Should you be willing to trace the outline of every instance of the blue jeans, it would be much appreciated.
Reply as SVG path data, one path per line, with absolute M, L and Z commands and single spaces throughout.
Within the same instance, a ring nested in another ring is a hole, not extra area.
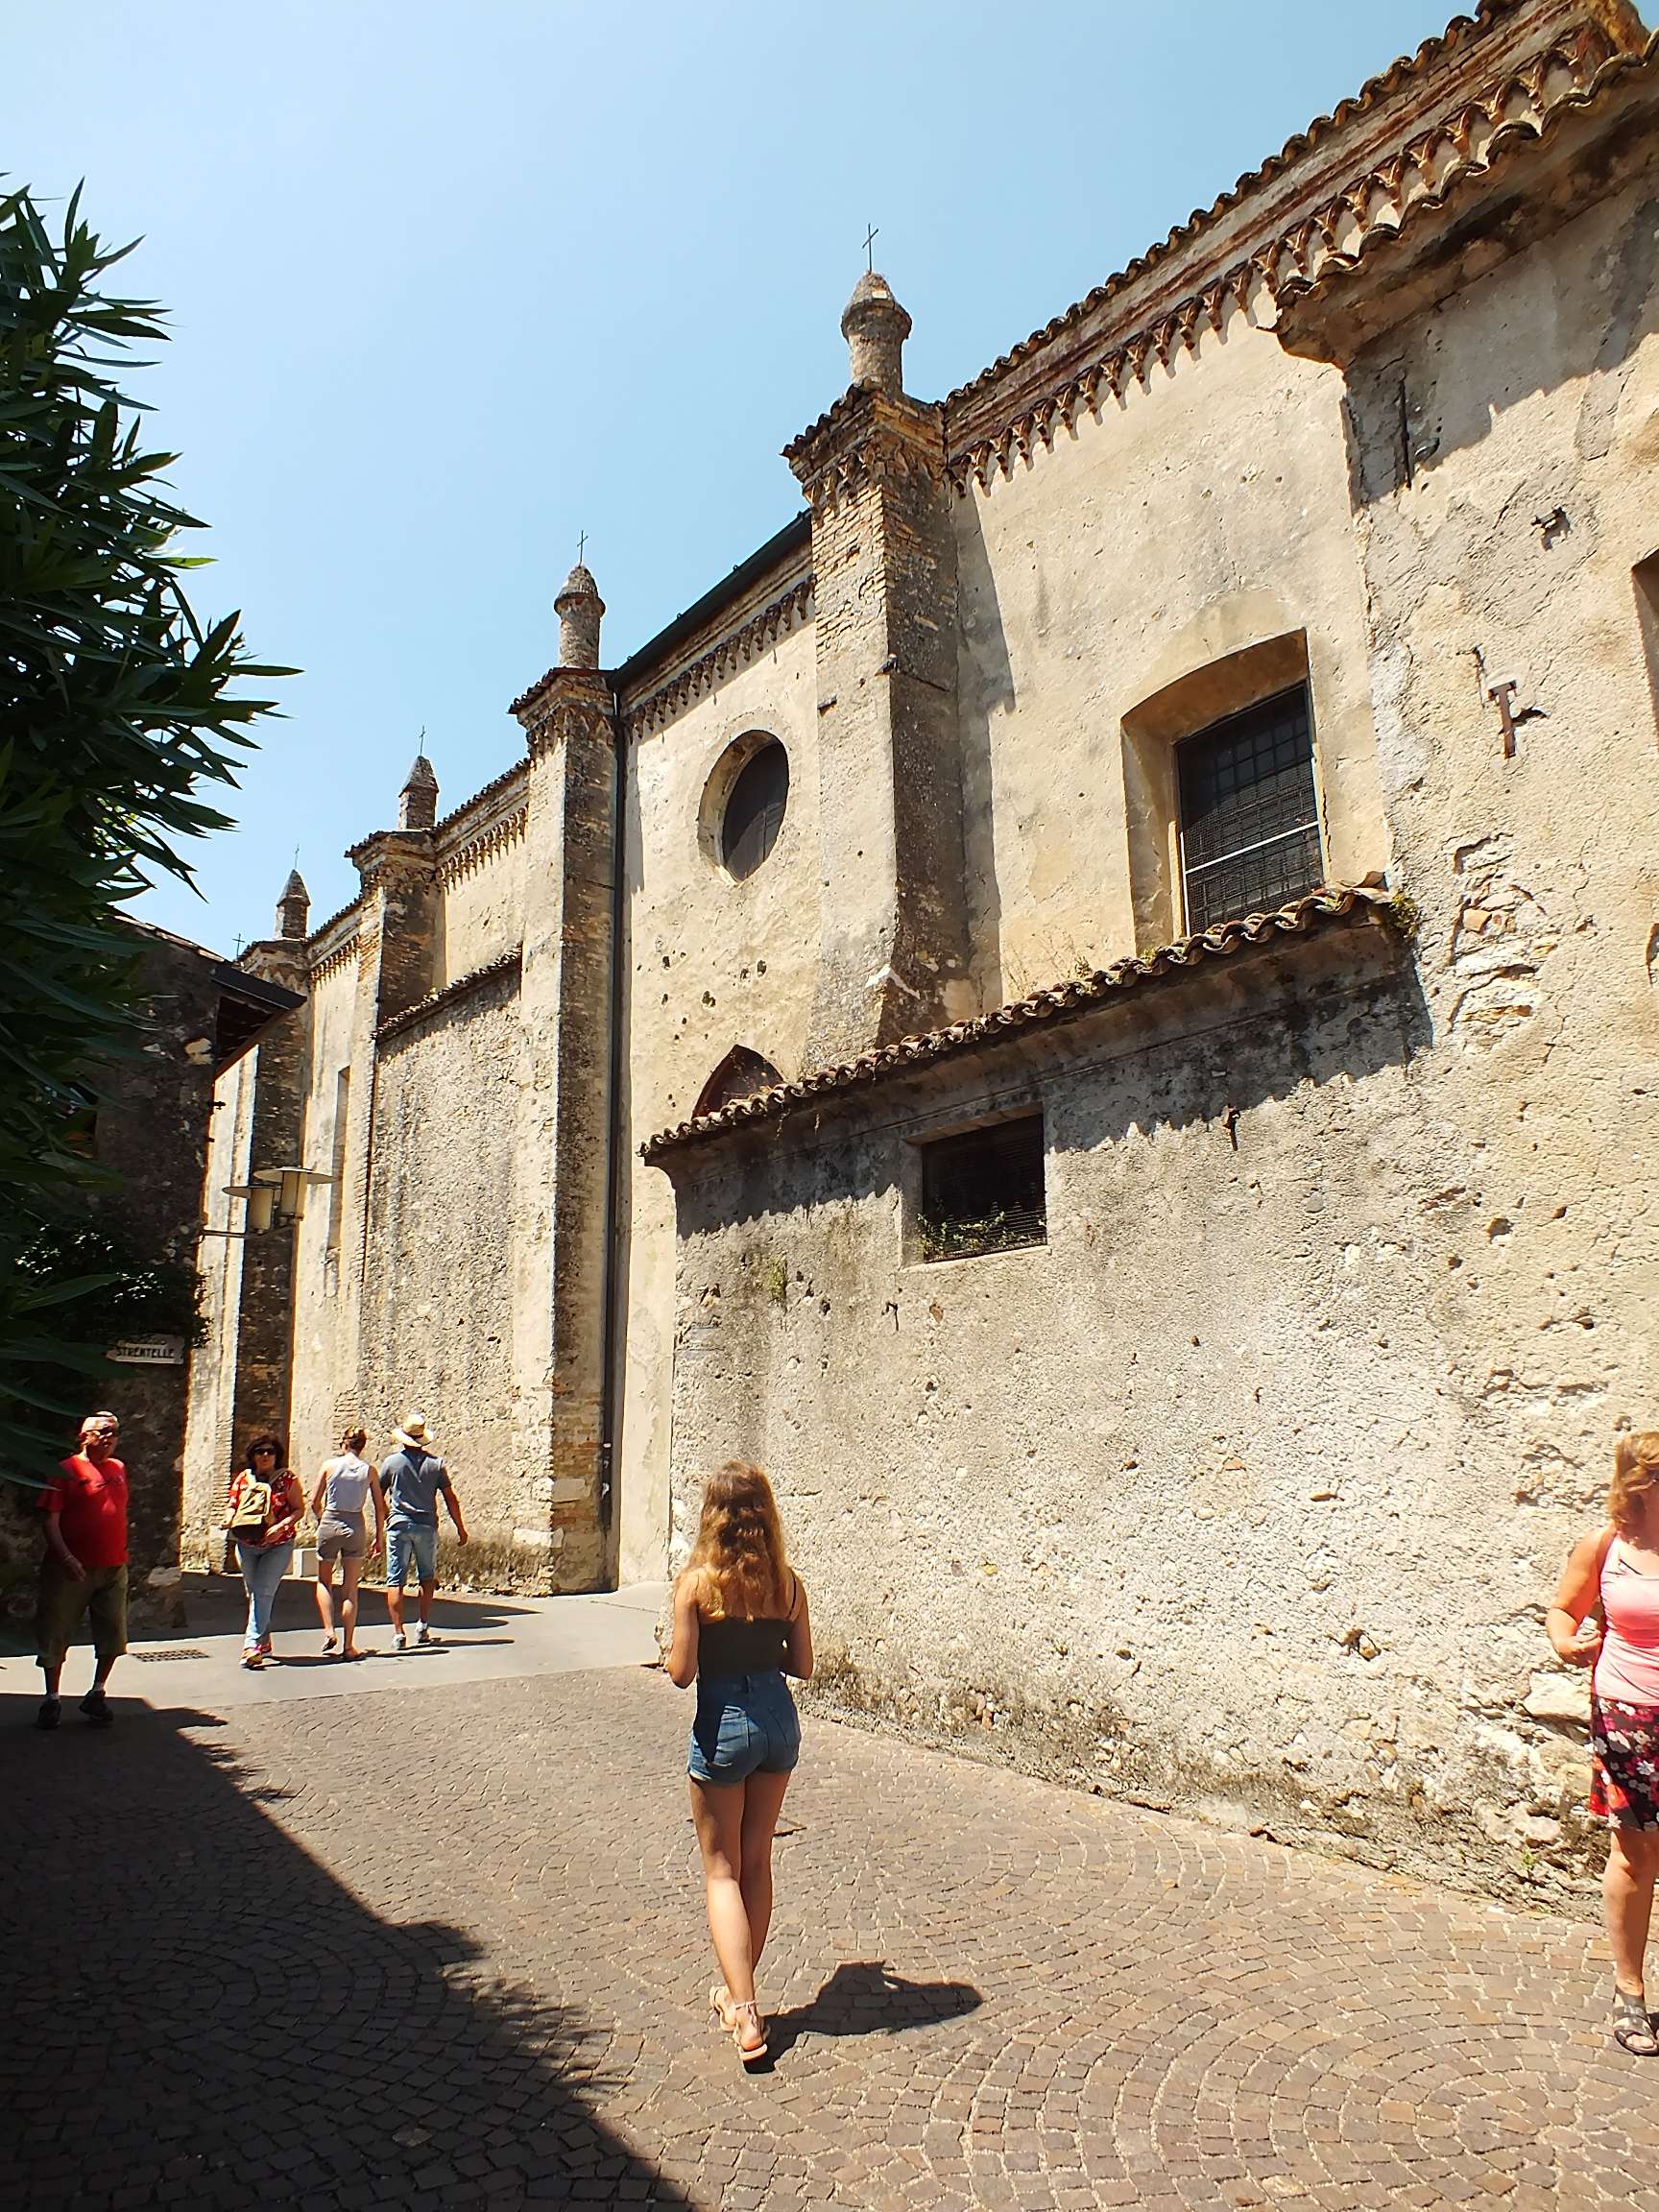
M 263 1548 L 238 1542 L 237 1551 L 240 1569 L 249 1596 L 249 1610 L 244 1647 L 252 1648 L 270 1636 L 270 1623 L 277 1588 L 291 1566 L 294 1549 L 293 1542 Z

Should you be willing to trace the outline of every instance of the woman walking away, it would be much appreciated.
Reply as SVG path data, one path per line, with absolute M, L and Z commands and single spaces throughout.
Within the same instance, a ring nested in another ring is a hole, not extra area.
M 358 1585 L 365 1555 L 379 1551 L 384 1538 L 385 1509 L 373 1466 L 360 1456 L 367 1440 L 367 1430 L 358 1425 L 347 1431 L 341 1440 L 341 1455 L 323 1464 L 310 1504 L 319 1527 L 316 1599 L 323 1627 L 325 1654 L 340 1649 L 345 1660 L 361 1657 L 354 1641 L 358 1610 Z M 333 1573 L 336 1560 L 340 1561 L 343 1584 L 339 1609 L 344 1646 L 336 1632 L 333 1595 Z M 369 1545 L 365 1516 L 372 1501 L 375 1524 L 374 1542 Z
M 800 1724 L 784 1673 L 809 1679 L 814 1662 L 805 1591 L 787 1564 L 777 1504 L 765 1474 L 735 1459 L 723 1465 L 707 1482 L 696 1543 L 675 1588 L 672 1644 L 665 1670 L 678 1688 L 698 1683 L 688 1762 L 691 1807 L 704 1865 L 709 1926 L 724 1981 L 710 1991 L 710 2005 L 746 2065 L 767 2057 L 767 2037 L 756 2000 L 755 1976 L 766 1940 L 773 1905 L 772 1849 L 775 1828 L 800 1746 Z
M 1548 1634 L 1557 1656 L 1570 1665 L 1592 1666 L 1590 1812 L 1608 1823 L 1610 1846 L 1603 1886 L 1607 1930 L 1615 1965 L 1613 2037 L 1626 2051 L 1639 2056 L 1659 2056 L 1659 2038 L 1645 1997 L 1645 1957 L 1659 1865 L 1659 1431 L 1623 1436 L 1618 1444 L 1607 1503 L 1608 1525 L 1578 1542 L 1569 1558 L 1546 1619 Z
M 224 1525 L 233 1537 L 250 1604 L 241 1664 L 257 1670 L 272 1653 L 270 1622 L 277 1588 L 291 1566 L 296 1533 L 305 1514 L 305 1499 L 299 1479 L 282 1465 L 282 1444 L 276 1435 L 266 1431 L 250 1439 L 243 1469 L 231 1482 Z

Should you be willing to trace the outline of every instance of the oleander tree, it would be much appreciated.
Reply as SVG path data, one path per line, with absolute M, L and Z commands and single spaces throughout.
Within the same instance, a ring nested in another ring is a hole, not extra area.
M 237 613 L 204 622 L 186 596 L 187 534 L 202 526 L 173 500 L 163 477 L 177 456 L 147 448 L 143 406 L 121 384 L 166 333 L 159 307 L 108 290 L 108 275 L 132 249 L 106 247 L 81 217 L 79 192 L 52 229 L 27 188 L 0 194 L 0 1475 L 36 1479 L 59 1455 L 66 1385 L 104 1369 L 97 1319 L 121 1293 L 122 1266 L 63 1265 L 108 1181 L 74 1142 L 89 1099 L 141 1046 L 145 1027 L 123 907 L 160 874 L 191 879 L 181 847 L 229 822 L 204 795 L 233 783 L 236 760 L 274 702 L 246 687 L 290 672 L 253 662 L 242 643 Z

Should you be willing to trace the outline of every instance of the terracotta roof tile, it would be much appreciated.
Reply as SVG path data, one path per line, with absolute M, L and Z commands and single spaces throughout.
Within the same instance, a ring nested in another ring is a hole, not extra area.
M 1280 304 L 1287 319 L 1301 302 L 1322 300 L 1404 240 L 1411 241 L 1425 222 L 1465 195 L 1472 185 L 1506 166 L 1520 153 L 1551 139 L 1567 120 L 1600 103 L 1614 90 L 1659 73 L 1659 34 L 1657 30 L 1640 50 L 1628 49 L 1611 55 L 1586 84 L 1561 95 L 1538 114 L 1502 123 L 1479 152 L 1451 164 L 1434 189 L 1409 201 L 1395 219 L 1371 225 L 1349 251 L 1329 252 L 1311 276 L 1292 276 L 1281 286 Z
M 1401 57 L 1329 114 L 1319 116 L 1286 141 L 1283 149 L 1220 194 L 1208 209 L 1196 209 L 1159 242 L 948 396 L 944 405 L 952 410 L 1083 320 L 1087 315 L 1203 232 L 1256 191 L 1277 180 L 1334 132 L 1363 114 L 1438 62 L 1452 48 L 1486 32 L 1514 12 L 1525 0 L 1481 0 L 1472 15 L 1454 16 L 1444 32 L 1425 40 L 1412 55 Z
M 1367 887 L 1325 886 L 1270 913 L 1256 913 L 1187 937 L 1144 956 L 1123 959 L 1083 977 L 1070 978 L 975 1019 L 870 1050 L 842 1065 L 821 1068 L 791 1083 L 781 1083 L 656 1134 L 640 1146 L 641 1159 L 654 1164 L 665 1153 L 748 1125 L 778 1119 L 806 1104 L 962 1052 L 993 1045 L 1010 1033 L 1073 1016 L 1149 984 L 1166 974 L 1204 964 L 1282 934 L 1309 934 L 1334 924 L 1374 922 L 1397 911 L 1391 893 Z

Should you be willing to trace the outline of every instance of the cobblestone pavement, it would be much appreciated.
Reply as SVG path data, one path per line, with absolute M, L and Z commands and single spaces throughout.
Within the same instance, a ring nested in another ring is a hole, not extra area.
M 0 2048 L 0 2205 L 511 2206 L 546 2201 L 716 2208 L 1213 2206 L 1589 2206 L 1659 2202 L 1659 2078 L 1604 2042 L 1600 1947 L 1582 1927 L 1505 1912 L 813 1721 L 779 1848 L 779 1914 L 762 1979 L 776 2063 L 747 2078 L 704 2010 L 711 1973 L 680 1769 L 688 1707 L 659 1675 L 625 1670 L 245 1707 L 224 1717 L 129 1708 L 114 1732 L 29 1733 L 32 1700 L 0 1698 L 0 1834 L 10 1876 Z

